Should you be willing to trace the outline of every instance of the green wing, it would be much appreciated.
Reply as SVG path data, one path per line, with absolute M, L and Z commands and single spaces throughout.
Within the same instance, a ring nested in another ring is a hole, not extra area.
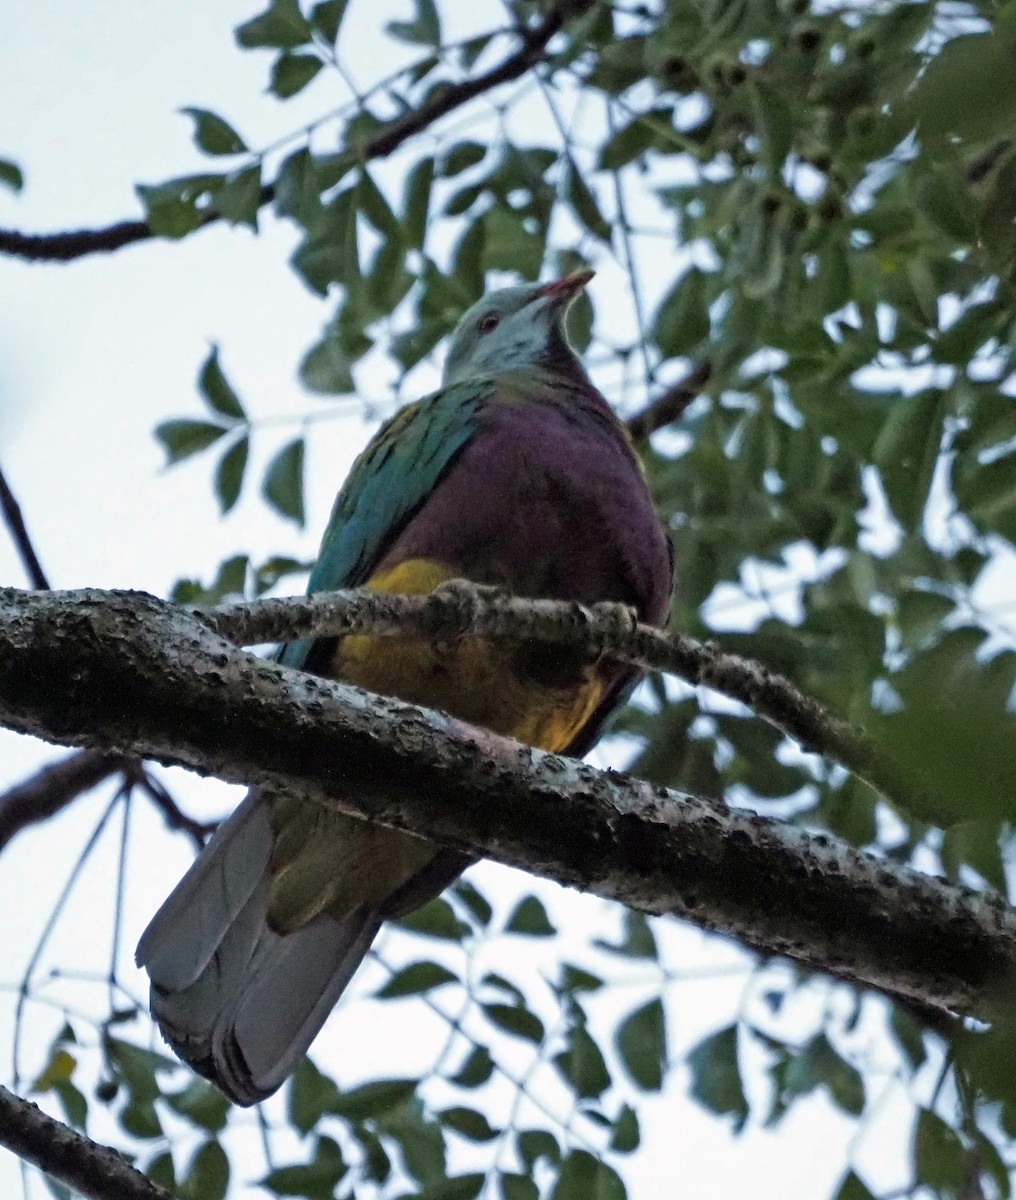
M 382 426 L 355 463 L 336 500 L 308 586 L 308 593 L 358 586 L 364 582 L 390 542 L 433 489 L 444 472 L 475 431 L 477 411 L 494 388 L 484 381 L 469 381 L 450 386 L 404 408 Z M 282 665 L 298 668 L 303 665 L 313 640 L 298 640 L 280 647 L 277 656 Z

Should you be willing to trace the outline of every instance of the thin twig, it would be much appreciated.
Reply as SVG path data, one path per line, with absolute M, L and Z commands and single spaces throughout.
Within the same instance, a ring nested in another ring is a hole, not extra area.
M 185 833 L 193 842 L 196 850 L 200 850 L 219 824 L 217 821 L 203 822 L 192 817 L 181 809 L 166 788 L 146 769 L 142 767 L 135 782 L 161 812 L 170 828 Z
M 545 57 L 548 43 L 563 26 L 563 17 L 557 9 L 553 9 L 533 28 L 518 31 L 522 45 L 499 64 L 474 78 L 451 84 L 437 92 L 422 106 L 397 118 L 361 145 L 347 148 L 365 162 L 389 156 L 405 142 L 444 116 L 493 88 L 519 78 Z M 0 228 L 0 253 L 35 261 L 66 262 L 94 253 L 107 253 L 157 236 L 145 220 L 132 220 L 97 229 L 45 234 L 28 234 Z M 274 197 L 274 187 L 267 185 L 261 189 L 259 207 L 268 204 Z M 208 210 L 202 217 L 200 228 L 220 221 L 220 214 Z
M 82 871 L 116 806 L 125 795 L 122 788 L 113 798 L 102 814 L 70 873 L 45 924 L 22 978 L 16 1007 L 12 1045 L 12 1071 L 15 1088 L 20 1084 L 20 1047 L 25 1005 L 29 995 L 29 989 L 37 966 L 58 920 Z
M 26 527 L 20 507 L 1 469 L 0 470 L 0 509 L 32 587 L 38 590 L 45 590 L 50 586 L 35 551 Z

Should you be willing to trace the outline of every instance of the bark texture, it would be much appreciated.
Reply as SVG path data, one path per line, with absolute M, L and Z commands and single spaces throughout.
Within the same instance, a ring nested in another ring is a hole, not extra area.
M 31 592 L 0 590 L 0 722 L 52 741 L 160 759 L 232 781 L 272 786 L 608 897 L 652 913 L 680 916 L 761 949 L 927 1005 L 984 1014 L 1016 969 L 1016 911 L 995 897 L 950 885 L 860 852 L 837 840 L 519 745 L 446 716 L 279 667 L 234 648 L 194 615 L 140 592 Z
M 172 1200 L 171 1194 L 142 1174 L 113 1149 L 94 1142 L 45 1114 L 35 1105 L 0 1086 L 0 1144 L 68 1186 L 81 1196 L 104 1200 Z

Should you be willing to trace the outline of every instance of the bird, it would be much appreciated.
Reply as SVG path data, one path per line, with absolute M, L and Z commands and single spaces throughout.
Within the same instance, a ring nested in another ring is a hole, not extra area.
M 452 335 L 439 391 L 401 409 L 382 426 L 356 461 L 335 502 L 307 588 L 310 593 L 360 586 L 386 593 L 424 594 L 460 580 L 526 597 L 627 604 L 652 625 L 665 623 L 673 582 L 673 548 L 654 508 L 643 468 L 621 421 L 590 379 L 566 336 L 565 314 L 594 274 L 586 268 L 552 281 L 492 290 L 465 312 Z M 148 925 L 139 942 L 136 961 L 150 974 L 151 1013 L 172 1050 L 240 1106 L 258 1102 L 277 1090 L 298 1065 L 386 919 L 402 917 L 442 892 L 473 859 L 399 831 L 361 821 L 270 789 L 255 788 L 226 819 Z M 467 636 L 439 646 L 420 638 L 351 635 L 288 642 L 276 653 L 279 663 L 435 709 L 547 751 L 583 756 L 639 679 L 636 669 L 580 650 L 527 640 L 512 646 Z

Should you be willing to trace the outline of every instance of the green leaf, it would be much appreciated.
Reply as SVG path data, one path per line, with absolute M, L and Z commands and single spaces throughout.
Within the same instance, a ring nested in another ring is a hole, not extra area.
M 573 160 L 569 159 L 565 168 L 564 191 L 565 199 L 571 206 L 580 224 L 596 237 L 609 246 L 612 240 L 612 227 L 600 210 L 595 196 L 583 179 Z
M 348 1091 L 340 1092 L 330 1111 L 353 1121 L 361 1121 L 388 1116 L 412 1098 L 418 1085 L 418 1080 L 408 1078 L 383 1080 L 364 1084 Z
M 961 821 L 1012 819 L 1016 794 L 1016 756 L 999 753 L 999 747 L 1016 744 L 1016 715 L 1006 707 L 1016 678 L 1016 653 L 1005 651 L 986 662 L 978 660 L 984 635 L 978 628 L 960 627 L 943 634 L 936 644 L 916 655 L 888 679 L 902 703 L 901 711 L 875 714 L 868 721 L 883 761 L 898 773 L 907 790 L 896 799 L 924 819 L 946 827 Z M 970 849 L 978 849 L 974 835 Z M 981 862 L 988 862 L 980 846 Z M 995 869 L 987 866 L 989 877 Z
M 474 1200 L 480 1193 L 487 1176 L 479 1172 L 431 1183 L 414 1194 L 413 1200 Z
M 276 585 L 284 577 L 295 574 L 307 574 L 313 567 L 313 562 L 302 561 L 286 556 L 273 556 L 256 568 L 255 573 L 255 586 L 256 594 L 260 595 Z
M 597 1159 L 585 1150 L 574 1150 L 567 1155 L 562 1163 L 559 1176 L 550 1194 L 552 1200 L 625 1200 L 626 1191 L 620 1176 L 607 1164 Z
M 657 959 L 658 953 L 655 938 L 645 915 L 633 909 L 624 909 L 624 919 L 625 932 L 622 940 L 617 943 L 610 943 L 600 939 L 594 939 L 594 944 L 598 947 L 624 956 Z
M 308 1058 L 304 1058 L 296 1068 L 289 1085 L 287 1112 L 290 1123 L 302 1134 L 308 1133 L 325 1113 L 333 1113 L 340 1094 L 334 1081 L 319 1070 Z
M 21 168 L 12 161 L 0 158 L 0 183 L 17 193 L 22 190 L 24 183 L 24 178 Z
M 574 1024 L 568 1029 L 566 1050 L 556 1055 L 553 1060 L 555 1066 L 580 1099 L 598 1098 L 612 1083 L 602 1052 L 583 1024 Z
M 258 225 L 258 213 L 262 202 L 261 169 L 260 162 L 229 175 L 214 195 L 214 208 L 229 222 L 235 225 L 242 224 L 256 230 Z
M 407 1103 L 379 1116 L 377 1120 L 378 1131 L 396 1140 L 400 1148 L 405 1168 L 413 1178 L 426 1186 L 425 1190 L 439 1187 L 447 1181 L 445 1141 L 441 1126 L 425 1114 L 422 1103 L 413 1097 Z
M 1007 890 L 1005 863 L 1003 859 L 1000 831 L 996 820 L 964 821 L 952 825 L 944 832 L 940 853 L 943 866 L 950 878 L 961 881 L 961 866 L 967 866 L 977 872 L 988 886 L 1004 896 Z
M 924 1042 L 923 1031 L 915 1019 L 908 1012 L 897 1005 L 893 1005 L 890 1012 L 890 1028 L 912 1071 L 916 1072 L 928 1058 Z
M 144 1172 L 153 1183 L 164 1188 L 174 1195 L 177 1191 L 177 1182 L 173 1160 L 171 1152 L 164 1151 L 152 1159 L 145 1168 Z
M 941 445 L 946 410 L 941 392 L 931 390 L 896 400 L 874 447 L 872 460 L 879 468 L 886 494 L 895 516 L 905 528 L 916 530 L 920 527 Z
M 498 206 L 491 209 L 484 217 L 483 269 L 512 271 L 527 279 L 535 280 L 539 274 L 544 254 L 544 237 L 528 226 L 525 217 L 509 209 Z
M 445 1126 L 454 1130 L 469 1140 L 480 1143 L 489 1141 L 498 1136 L 498 1131 L 492 1128 L 484 1114 L 475 1110 L 460 1106 L 445 1109 L 437 1114 L 440 1122 Z
M 520 1131 L 517 1135 L 518 1153 L 530 1174 L 539 1159 L 544 1158 L 556 1165 L 561 1159 L 561 1149 L 556 1138 L 546 1130 L 531 1129 Z
M 292 49 L 310 42 L 312 35 L 311 25 L 300 12 L 298 0 L 272 0 L 267 9 L 262 13 L 237 27 L 235 33 L 237 44 L 243 48 L 272 47 L 282 49 Z
M 137 185 L 135 190 L 145 210 L 147 223 L 154 234 L 175 239 L 182 238 L 202 225 L 207 211 L 198 202 L 203 198 L 210 197 L 222 184 L 223 176 L 214 174 L 198 174 L 169 180 L 157 185 Z
M 178 1190 L 179 1200 L 223 1200 L 227 1190 L 230 1171 L 228 1159 L 217 1141 L 209 1140 L 200 1147 L 193 1157 Z
M 499 1178 L 503 1200 L 539 1200 L 539 1192 L 533 1180 L 525 1175 L 510 1173 L 502 1173 Z
M 328 42 L 334 45 L 337 40 L 341 23 L 348 5 L 348 0 L 322 0 L 311 9 L 310 20 L 315 30 Z
M 301 437 L 293 440 L 281 449 L 272 459 L 268 466 L 262 486 L 262 493 L 271 506 L 283 516 L 292 519 L 302 527 L 305 517 L 303 490 L 304 468 L 304 439 Z
M 858 1116 L 864 1109 L 864 1088 L 860 1073 L 834 1049 L 824 1034 L 820 1033 L 810 1040 L 803 1049 L 791 1058 L 783 1077 L 783 1100 L 807 1094 L 820 1085 L 825 1085 L 835 1103 L 851 1115 Z
M 413 44 L 422 44 L 436 47 L 440 47 L 441 39 L 440 19 L 435 0 L 416 0 L 416 18 L 413 22 L 391 21 L 386 26 L 387 33 L 398 40 Z
M 171 1108 L 194 1124 L 215 1134 L 225 1127 L 231 1103 L 214 1087 L 203 1080 L 194 1078 L 182 1091 L 164 1096 Z
M 610 1148 L 616 1152 L 625 1154 L 630 1153 L 637 1149 L 640 1143 L 640 1132 L 637 1114 L 628 1104 L 624 1104 L 615 1120 L 610 1144 Z
M 419 961 L 397 971 L 374 995 L 379 999 L 389 999 L 428 992 L 445 984 L 459 982 L 458 976 L 440 964 L 430 961 Z
M 668 1057 L 664 1010 L 660 998 L 655 998 L 629 1014 L 617 1029 L 615 1039 L 618 1051 L 627 1070 L 634 1082 L 644 1089 L 654 1091 L 660 1090 Z
M 195 121 L 194 140 L 199 149 L 211 156 L 227 156 L 247 152 L 247 147 L 243 140 L 230 124 L 222 118 L 208 110 L 190 107 L 180 110 Z
M 336 1186 L 348 1171 L 339 1146 L 331 1137 L 319 1136 L 316 1140 L 314 1158 L 306 1164 L 274 1168 L 259 1184 L 278 1195 L 307 1197 L 311 1200 L 332 1200 Z
M 873 1194 L 852 1170 L 847 1172 L 835 1195 L 834 1200 L 877 1200 Z
M 332 333 L 327 334 L 306 353 L 300 365 L 299 372 L 301 382 L 312 392 L 328 395 L 343 395 L 352 393 L 356 388 L 351 372 L 351 360 L 340 339 Z
M 743 1127 L 749 1112 L 738 1063 L 737 1028 L 732 1025 L 703 1039 L 690 1052 L 686 1060 L 692 1076 L 691 1095 L 704 1108 L 719 1115 L 733 1116 L 735 1132 Z
M 72 1077 L 77 1064 L 77 1059 L 66 1049 L 58 1045 L 54 1049 L 47 1064 L 31 1085 L 30 1091 L 34 1093 L 42 1093 L 53 1089 L 59 1084 L 69 1081 Z
M 460 877 L 452 886 L 452 893 L 466 908 L 478 927 L 483 928 L 488 925 L 493 915 L 492 907 L 483 894 L 466 878 Z
M 281 99 L 287 99 L 299 93 L 313 80 L 324 65 L 321 59 L 312 54 L 302 54 L 283 52 L 275 61 L 272 68 L 269 86 L 269 91 Z
M 544 1027 L 538 1017 L 522 1005 L 510 1005 L 498 1003 L 488 1003 L 481 1006 L 489 1020 L 500 1029 L 536 1044 L 542 1043 L 544 1035 Z
M 928 1186 L 938 1194 L 959 1196 L 967 1178 L 967 1154 L 958 1134 L 937 1115 L 929 1109 L 920 1108 L 914 1134 L 913 1154 L 916 1182 Z
M 316 226 L 323 213 L 320 195 L 323 186 L 319 178 L 314 157 L 306 146 L 288 156 L 282 163 L 275 181 L 274 207 L 277 214 L 290 217 L 306 229 Z
M 407 177 L 404 190 L 402 208 L 403 213 L 402 228 L 402 235 L 409 246 L 420 248 L 424 245 L 427 229 L 430 198 L 435 171 L 435 162 L 433 156 L 427 156 L 416 162 Z
M 243 436 L 228 449 L 221 459 L 216 470 L 214 486 L 222 515 L 226 514 L 235 506 L 240 494 L 249 454 L 249 440 L 247 436 Z
M 360 178 L 357 187 L 357 206 L 362 214 L 383 237 L 400 242 L 403 234 L 403 228 L 387 200 L 365 167 L 360 170 Z
M 162 445 L 167 455 L 167 466 L 174 464 L 207 448 L 229 431 L 227 427 L 209 422 L 185 419 L 178 419 L 160 423 L 155 430 L 155 436 Z
M 653 337 L 663 354 L 668 357 L 687 355 L 708 337 L 710 326 L 709 315 L 708 276 L 697 268 L 692 268 L 678 279 L 661 303 L 654 322 Z
M 218 346 L 213 344 L 207 357 L 201 367 L 198 378 L 198 388 L 211 410 L 231 419 L 246 421 L 246 414 L 239 397 L 223 373 L 219 360 Z
M 535 895 L 528 895 L 521 900 L 510 916 L 505 926 L 505 932 L 538 937 L 553 936 L 557 931 L 548 918 L 544 904 Z
M 486 1046 L 477 1045 L 471 1051 L 457 1073 L 450 1078 L 450 1082 L 460 1087 L 471 1088 L 480 1086 L 488 1080 L 493 1072 L 494 1066 L 493 1060 Z
M 1002 8 L 993 31 L 985 33 L 971 33 L 952 38 L 932 59 L 909 98 L 909 111 L 916 117 L 921 138 L 939 138 L 952 134 L 976 140 L 1005 136 L 1016 120 L 1016 97 L 1011 86 L 1012 63 L 1016 57 L 1016 21 L 1011 10 Z
M 560 988 L 567 993 L 572 993 L 586 991 L 595 991 L 603 986 L 603 980 L 590 972 L 569 963 L 562 963 Z
M 479 164 L 485 157 L 487 153 L 487 146 L 471 140 L 466 140 L 453 145 L 443 152 L 440 162 L 440 174 L 447 178 L 455 177 L 470 168 Z
M 604 170 L 616 171 L 662 143 L 666 145 L 673 137 L 672 115 L 670 109 L 660 108 L 635 117 L 626 125 L 613 134 L 600 148 L 599 167 Z
M 448 902 L 442 898 L 436 898 L 414 912 L 398 919 L 397 924 L 410 931 L 446 940 L 461 942 L 470 931 L 469 927 L 457 917 Z
M 82 1092 L 68 1079 L 56 1082 L 52 1089 L 59 1099 L 66 1118 L 71 1125 L 79 1129 L 84 1129 L 86 1124 L 88 1111 L 88 1103 Z

